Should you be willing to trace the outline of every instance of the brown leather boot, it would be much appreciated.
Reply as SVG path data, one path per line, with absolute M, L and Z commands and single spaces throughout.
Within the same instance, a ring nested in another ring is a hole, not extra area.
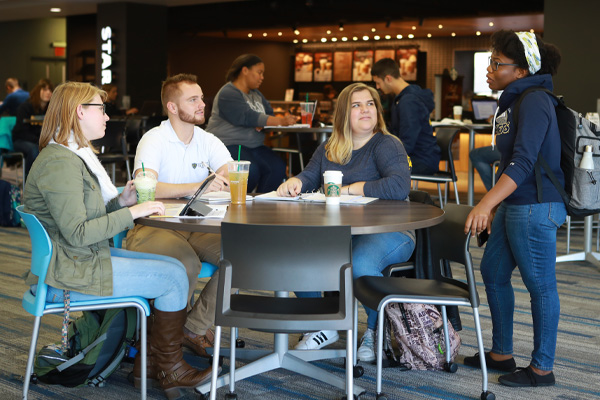
M 211 377 L 211 369 L 210 367 L 202 371 L 197 370 L 189 365 L 183 358 L 182 344 L 183 342 L 183 326 L 187 317 L 186 309 L 174 312 L 164 312 L 159 310 L 155 310 L 155 317 L 150 340 L 150 345 L 152 357 L 160 384 L 169 400 L 177 399 L 182 396 L 181 389 L 188 388 L 194 388 L 205 382 L 209 381 Z
M 206 348 L 212 348 L 214 345 L 214 333 L 211 329 L 207 329 L 205 335 L 197 335 L 190 331 L 184 328 L 184 335 L 183 346 L 193 351 L 197 355 L 201 357 L 209 358 L 211 356 L 207 353 Z

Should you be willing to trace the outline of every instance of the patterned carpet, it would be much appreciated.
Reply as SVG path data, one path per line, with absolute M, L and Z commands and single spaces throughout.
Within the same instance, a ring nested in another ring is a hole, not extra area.
M 600 268 L 585 262 L 571 262 L 557 264 L 558 285 L 561 301 L 561 313 L 555 370 L 557 384 L 553 388 L 519 389 L 503 387 L 497 383 L 498 373 L 489 373 L 489 389 L 500 399 L 579 399 L 600 398 L 600 361 L 598 353 L 600 346 Z M 0 311 L 0 399 L 21 399 L 22 383 L 33 320 L 21 307 L 21 295 L 27 289 L 20 276 L 29 268 L 30 244 L 27 232 L 22 228 L 0 228 L 0 297 L 2 301 Z M 390 399 L 479 399 L 481 388 L 481 375 L 479 371 L 462 365 L 462 359 L 475 353 L 476 341 L 470 309 L 461 308 L 464 328 L 460 333 L 463 342 L 457 361 L 461 364 L 457 373 L 412 371 L 403 372 L 393 369 L 384 369 L 383 389 Z M 277 370 L 236 383 L 236 390 L 240 399 L 336 399 L 344 395 L 341 391 L 319 382 L 281 370 Z M 133 365 L 124 363 L 118 371 L 110 377 L 105 388 L 66 388 L 41 384 L 31 386 L 29 399 L 95 399 L 102 400 L 139 398 L 139 394 L 126 379 Z M 518 276 L 513 277 L 516 298 L 515 327 L 515 354 L 518 366 L 527 366 L 532 346 L 532 326 L 528 294 Z M 42 321 L 39 346 L 57 341 L 60 335 L 60 316 L 47 316 Z M 368 389 L 363 399 L 375 399 L 375 366 L 364 365 L 366 373 L 363 377 L 355 379 L 355 383 Z M 270 335 L 244 330 L 239 333 L 249 347 L 264 348 L 270 346 L 272 339 Z M 479 290 L 483 304 L 480 310 L 485 344 L 489 349 L 491 338 L 491 323 L 483 287 L 480 283 Z M 315 363 L 319 366 L 343 377 L 344 369 L 342 358 Z M 572 251 L 579 251 L 582 247 L 582 233 L 580 229 L 573 234 Z M 186 354 L 186 359 L 194 365 L 203 368 L 208 366 L 207 361 Z M 559 232 L 559 254 L 565 251 L 566 231 L 562 228 Z M 161 390 L 153 389 L 148 392 L 150 399 L 164 399 Z M 477 267 L 483 251 L 475 247 L 472 251 Z M 361 308 L 359 334 L 364 332 L 366 318 Z M 195 399 L 199 396 L 190 390 L 186 392 L 185 399 Z M 465 275 L 455 266 L 454 275 L 461 278 Z M 343 348 L 346 340 L 341 339 L 333 346 Z M 220 389 L 218 398 L 224 398 L 226 390 Z M 292 346 L 298 337 L 291 337 Z M 198 290 L 204 284 L 199 281 Z

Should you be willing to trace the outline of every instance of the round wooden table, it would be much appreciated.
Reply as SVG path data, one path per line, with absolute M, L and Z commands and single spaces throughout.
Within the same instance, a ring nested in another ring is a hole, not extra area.
M 392 232 L 423 228 L 436 225 L 442 222 L 444 212 L 440 208 L 425 204 L 391 200 L 378 200 L 365 205 L 350 205 L 328 206 L 323 204 L 289 201 L 259 201 L 249 202 L 245 205 L 229 205 L 228 210 L 224 219 L 199 219 L 164 217 L 141 218 L 136 220 L 137 224 L 159 228 L 185 231 L 215 233 L 220 233 L 220 225 L 222 221 L 235 223 L 314 226 L 321 225 L 350 225 L 352 235 Z M 166 203 L 184 203 L 184 200 L 167 200 Z

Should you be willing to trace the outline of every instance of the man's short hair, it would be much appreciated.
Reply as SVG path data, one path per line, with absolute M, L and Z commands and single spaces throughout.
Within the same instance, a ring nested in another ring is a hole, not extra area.
M 5 83 L 5 85 L 8 87 L 12 89 L 13 89 L 19 86 L 19 82 L 17 78 L 8 77 Z
M 401 77 L 399 69 L 399 65 L 391 58 L 383 58 L 375 63 L 372 68 L 371 73 L 372 76 L 375 76 L 383 80 L 387 75 L 393 76 L 391 78 L 397 79 Z
M 182 83 L 197 84 L 197 79 L 196 75 L 182 73 L 169 77 L 163 82 L 161 92 L 161 99 L 162 105 L 165 111 L 167 110 L 167 103 L 173 99 L 180 92 L 179 88 L 179 84 Z

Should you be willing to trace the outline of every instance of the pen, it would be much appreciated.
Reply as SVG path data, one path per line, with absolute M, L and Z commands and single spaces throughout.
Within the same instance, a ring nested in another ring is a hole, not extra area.
M 209 173 L 217 175 L 216 174 L 216 173 L 209 165 L 209 164 L 203 161 L 202 160 L 201 165 L 204 167 L 208 169 Z M 225 185 L 226 186 L 228 186 L 226 182 Z

